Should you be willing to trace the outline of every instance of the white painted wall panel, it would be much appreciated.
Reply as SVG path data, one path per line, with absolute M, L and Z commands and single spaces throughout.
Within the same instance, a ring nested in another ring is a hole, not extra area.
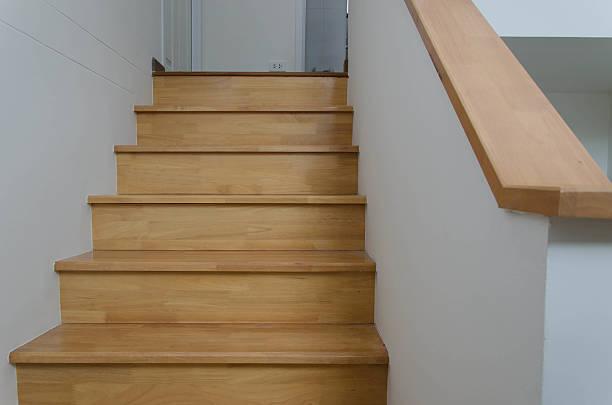
M 4 153 L 0 165 L 0 254 L 2 261 L 0 281 L 0 351 L 6 357 L 11 350 L 59 323 L 59 292 L 57 278 L 52 269 L 52 261 L 91 250 L 90 210 L 86 202 L 87 194 L 115 193 L 115 171 L 112 144 L 135 144 L 136 125 L 133 104 L 151 103 L 151 76 L 143 55 L 130 53 L 135 49 L 150 53 L 146 59 L 161 55 L 161 11 L 159 1 L 139 2 L 144 9 L 118 6 L 121 2 L 55 2 L 61 12 L 46 1 L 24 0 L 1 0 L 0 5 L 0 51 L 3 56 L 0 78 L 0 105 Z M 15 370 L 5 361 L 0 366 L 0 404 L 17 404 Z M 125 20 L 130 20 L 132 30 L 143 30 L 142 36 L 125 38 L 121 44 L 108 33 L 125 31 Z M 132 13 L 117 19 L 103 17 L 126 13 Z
M 544 371 L 543 405 L 573 405 L 577 404 L 600 405 L 609 405 L 612 401 L 612 308 L 610 289 L 612 282 L 612 221 L 555 219 L 552 223 L 548 253 Z
M 135 65 L 144 73 L 149 73 L 151 66 L 151 57 L 155 56 L 161 62 L 161 53 L 159 45 L 161 17 L 159 5 L 161 0 L 53 0 L 46 0 L 48 3 L 95 37 L 98 41 L 102 43 L 129 63 Z
M 366 239 L 368 251 L 377 262 L 376 322 L 390 353 L 389 405 L 540 405 L 544 319 L 546 254 L 549 220 L 545 217 L 512 213 L 499 209 L 405 5 L 402 0 L 352 0 L 349 25 L 350 55 L 349 102 L 355 105 L 355 143 L 360 145 L 360 193 L 368 196 Z

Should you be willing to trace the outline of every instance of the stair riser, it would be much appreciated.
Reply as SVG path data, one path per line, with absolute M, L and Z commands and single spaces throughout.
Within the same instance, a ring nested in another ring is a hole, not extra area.
M 324 323 L 373 323 L 374 273 L 219 273 L 103 272 L 61 272 L 60 277 L 62 321 L 66 323 L 227 323 L 235 322 Z
M 20 405 L 85 405 L 94 403 L 98 405 L 165 405 L 170 404 L 193 405 L 248 405 L 272 404 L 295 405 L 315 404 L 320 405 L 386 405 L 387 365 L 345 366 L 240 365 L 27 365 L 18 365 L 17 372 Z
M 118 194 L 357 194 L 357 153 L 117 153 Z
M 323 113 L 301 112 L 184 112 L 177 113 L 157 112 L 137 113 L 138 123 L 138 145 L 143 146 L 245 146 L 280 145 L 352 145 L 353 112 L 327 112 Z
M 365 205 L 273 204 L 92 204 L 93 247 L 97 250 L 363 250 L 365 231 Z
M 245 106 L 267 106 L 271 107 L 298 106 L 315 106 L 346 105 L 348 78 L 320 77 L 256 77 L 242 76 L 238 77 L 220 76 L 192 76 L 182 77 L 162 76 L 154 78 L 154 104 L 170 106 L 222 106 L 226 107 Z

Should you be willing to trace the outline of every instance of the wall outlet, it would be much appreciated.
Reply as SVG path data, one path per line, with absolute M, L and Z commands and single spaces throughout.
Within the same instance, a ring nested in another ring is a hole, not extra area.
M 288 68 L 288 61 L 286 60 L 273 60 L 269 61 L 269 71 L 272 72 L 286 72 Z

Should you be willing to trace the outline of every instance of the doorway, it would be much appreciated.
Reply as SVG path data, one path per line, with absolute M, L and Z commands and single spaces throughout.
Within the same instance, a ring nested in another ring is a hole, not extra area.
M 163 0 L 163 63 L 167 71 L 202 71 L 267 72 L 272 71 L 285 72 L 345 72 L 347 68 L 348 0 Z
M 306 0 L 306 55 L 305 72 L 344 72 L 347 59 L 348 33 L 348 0 Z

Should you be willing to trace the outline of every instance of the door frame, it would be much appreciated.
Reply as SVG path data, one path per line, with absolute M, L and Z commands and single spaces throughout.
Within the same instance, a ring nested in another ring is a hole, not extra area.
M 192 66 L 192 32 L 191 28 L 186 25 L 191 23 L 191 0 L 182 0 L 176 3 L 171 0 L 162 0 L 162 54 L 163 64 L 167 71 L 190 70 Z
M 203 10 L 204 12 L 203 0 L 191 0 L 192 34 L 192 38 L 191 42 L 192 46 L 192 71 L 200 71 L 204 70 L 203 40 Z
M 295 25 L 295 70 L 298 72 L 304 72 L 306 67 L 306 21 L 307 7 L 306 0 L 295 0 L 295 18 L 296 16 Z

